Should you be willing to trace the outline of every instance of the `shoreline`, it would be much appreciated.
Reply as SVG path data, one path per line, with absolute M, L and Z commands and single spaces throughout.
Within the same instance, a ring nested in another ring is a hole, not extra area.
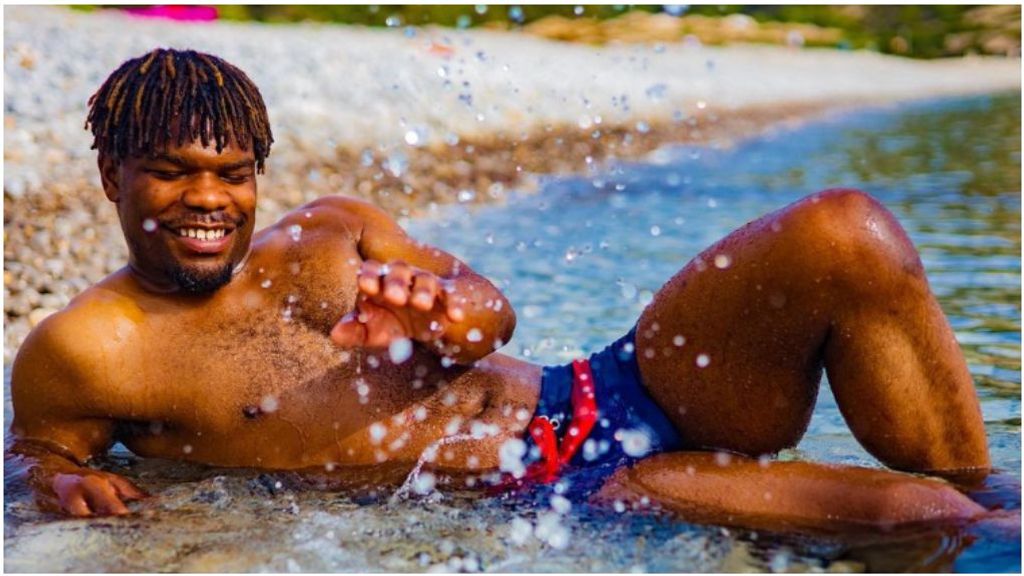
M 123 265 L 127 254 L 115 213 L 100 191 L 90 139 L 82 127 L 87 97 L 114 65 L 157 44 L 193 47 L 219 54 L 248 71 L 264 93 L 277 139 L 260 182 L 257 227 L 264 227 L 288 210 L 327 193 L 347 194 L 373 202 L 396 216 L 415 217 L 432 204 L 501 202 L 508 190 L 534 190 L 535 175 L 579 173 L 610 158 L 635 160 L 665 144 L 727 145 L 784 123 L 809 121 L 837 111 L 933 98 L 1020 90 L 1020 60 L 983 58 L 922 62 L 865 53 L 741 46 L 710 48 L 679 43 L 654 46 L 610 46 L 599 48 L 559 43 L 514 33 L 423 28 L 411 36 L 401 31 L 310 25 L 207 24 L 199 27 L 138 20 L 115 14 L 84 14 L 48 7 L 13 7 L 5 11 L 5 131 L 4 220 L 5 364 L 9 364 L 30 327 L 81 291 Z

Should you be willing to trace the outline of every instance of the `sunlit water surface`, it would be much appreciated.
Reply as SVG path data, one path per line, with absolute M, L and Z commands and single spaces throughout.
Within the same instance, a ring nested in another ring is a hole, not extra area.
M 644 161 L 599 167 L 584 176 L 546 178 L 538 195 L 513 196 L 506 205 L 482 208 L 449 207 L 405 224 L 413 236 L 453 252 L 504 289 L 519 314 L 517 334 L 504 351 L 540 363 L 560 363 L 597 350 L 628 331 L 655 290 L 702 248 L 746 222 L 812 192 L 831 186 L 856 186 L 870 192 L 895 213 L 919 248 L 932 285 L 962 344 L 980 395 L 994 463 L 1003 473 L 973 497 L 989 506 L 1019 511 L 1020 447 L 1020 94 L 997 97 L 935 102 L 853 113 L 753 139 L 731 149 L 677 147 L 660 150 Z M 121 451 L 104 463 L 160 494 L 138 517 L 117 520 L 61 521 L 35 512 L 19 480 L 5 478 L 6 569 L 11 570 L 153 571 L 158 570 L 393 571 L 426 570 L 506 571 L 883 570 L 1020 571 L 1020 534 L 997 523 L 858 539 L 792 537 L 688 525 L 669 518 L 596 509 L 578 498 L 564 517 L 548 507 L 549 492 L 513 499 L 486 498 L 472 493 L 436 493 L 425 498 L 361 497 L 289 489 L 274 476 L 133 459 Z M 779 457 L 879 466 L 851 437 L 825 382 L 812 421 L 802 443 Z

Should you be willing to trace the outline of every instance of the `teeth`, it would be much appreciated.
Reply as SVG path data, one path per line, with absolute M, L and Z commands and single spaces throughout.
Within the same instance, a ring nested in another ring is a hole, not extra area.
M 195 238 L 201 240 L 215 240 L 225 237 L 226 231 L 222 229 L 211 230 L 191 228 L 181 228 L 179 231 L 179 235 L 183 237 Z

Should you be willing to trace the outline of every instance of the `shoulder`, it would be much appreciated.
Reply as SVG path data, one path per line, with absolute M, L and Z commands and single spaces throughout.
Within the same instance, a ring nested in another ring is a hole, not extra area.
M 17 394 L 19 388 L 47 388 L 73 386 L 86 386 L 98 380 L 105 363 L 103 359 L 115 351 L 111 346 L 129 339 L 131 331 L 141 322 L 142 313 L 135 301 L 129 297 L 102 285 L 90 288 L 78 296 L 64 309 L 46 318 L 31 331 L 17 353 L 12 374 L 12 393 Z
M 338 195 L 332 195 L 319 198 L 288 213 L 269 229 L 276 235 L 284 234 L 288 236 L 300 235 L 305 238 L 307 233 L 332 237 L 343 236 L 358 241 L 362 239 L 365 233 L 378 231 L 400 233 L 401 229 L 397 223 L 387 212 L 368 202 L 354 198 Z
M 367 228 L 398 228 L 397 224 L 389 214 L 373 204 L 359 199 L 338 195 L 321 197 L 292 213 L 305 211 L 303 215 L 313 212 L 314 217 L 319 216 L 323 218 L 326 225 L 335 224 L 358 226 L 361 230 Z

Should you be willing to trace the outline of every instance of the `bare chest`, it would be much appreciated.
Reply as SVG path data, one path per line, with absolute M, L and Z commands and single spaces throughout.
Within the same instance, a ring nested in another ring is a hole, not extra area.
M 444 403 L 452 375 L 439 367 L 435 357 L 422 350 L 399 366 L 378 353 L 338 349 L 321 330 L 275 312 L 212 328 L 163 335 L 158 350 L 151 350 L 138 371 L 140 387 L 135 386 L 139 407 L 123 430 L 122 440 L 134 451 L 145 456 L 181 457 L 214 464 L 289 468 L 333 462 L 363 462 L 375 459 L 372 440 L 375 427 L 401 420 L 410 425 L 420 425 L 417 434 L 427 438 L 440 433 L 441 411 L 464 409 L 467 402 L 479 402 L 479 398 L 458 397 L 456 402 Z

